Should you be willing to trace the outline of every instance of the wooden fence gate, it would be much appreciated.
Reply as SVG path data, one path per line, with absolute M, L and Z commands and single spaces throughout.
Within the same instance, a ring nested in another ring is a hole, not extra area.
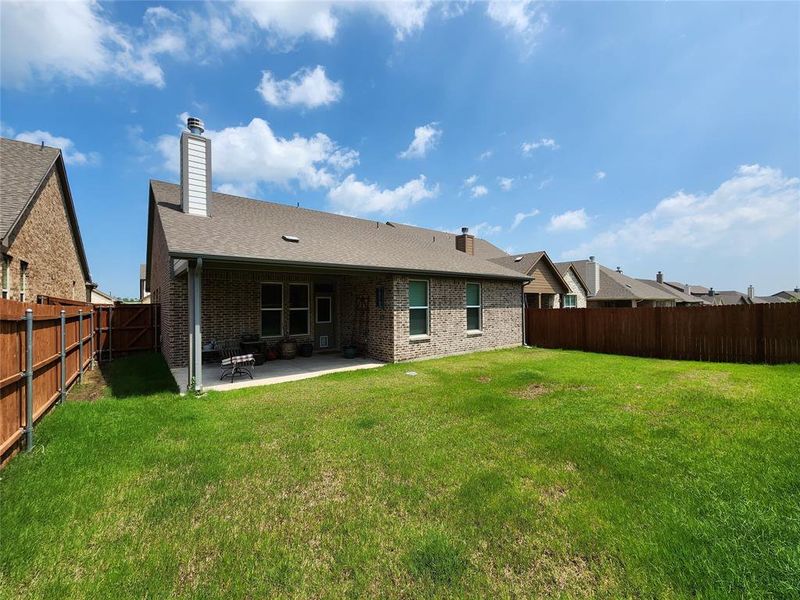
M 800 362 L 800 303 L 773 303 L 771 304 L 695 307 L 625 308 L 556 309 L 526 309 L 526 344 L 534 346 L 667 359 L 747 363 L 767 363 L 774 364 Z
M 120 305 L 95 305 L 94 309 L 96 313 L 95 323 L 97 332 L 98 360 L 110 360 L 113 356 L 138 351 L 149 350 L 158 351 L 159 347 L 159 304 L 122 304 Z

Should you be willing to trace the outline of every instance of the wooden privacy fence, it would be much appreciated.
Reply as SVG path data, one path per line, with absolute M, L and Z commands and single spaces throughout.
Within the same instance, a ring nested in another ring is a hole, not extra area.
M 157 350 L 157 305 L 124 305 L 112 306 L 70 303 L 70 305 L 32 304 L 0 299 L 0 466 L 22 444 L 29 450 L 33 443 L 33 424 L 55 404 L 65 400 L 68 389 L 76 382 L 81 380 L 87 368 L 94 368 L 95 358 L 108 361 L 113 355 L 140 350 Z
M 800 303 L 777 303 L 771 304 L 700 307 L 554 309 L 526 309 L 526 343 L 534 346 L 667 359 L 770 364 L 800 362 Z

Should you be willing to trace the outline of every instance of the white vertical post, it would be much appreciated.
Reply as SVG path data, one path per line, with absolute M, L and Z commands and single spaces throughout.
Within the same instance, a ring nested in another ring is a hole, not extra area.
M 66 322 L 65 311 L 63 308 L 60 312 L 60 394 L 59 403 L 63 403 L 66 399 Z
M 202 258 L 199 258 L 195 268 L 193 301 L 194 299 L 194 311 L 193 351 L 195 386 L 195 391 L 199 393 L 203 390 L 202 371 L 202 271 L 203 263 Z

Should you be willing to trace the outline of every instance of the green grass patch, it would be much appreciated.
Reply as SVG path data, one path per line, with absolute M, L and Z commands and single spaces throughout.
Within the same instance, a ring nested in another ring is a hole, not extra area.
M 158 354 L 116 359 L 37 425 L 35 450 L 15 458 L 0 474 L 0 598 L 466 597 L 541 597 L 800 598 L 800 366 L 760 366 L 677 362 L 522 348 L 413 363 L 417 377 L 407 377 L 408 364 L 336 374 L 309 380 L 197 397 L 177 395 L 169 372 Z

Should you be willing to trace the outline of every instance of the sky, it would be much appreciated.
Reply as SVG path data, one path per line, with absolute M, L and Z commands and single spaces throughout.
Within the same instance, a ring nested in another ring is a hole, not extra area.
M 800 2 L 674 3 L 403 2 L 195 3 L 2 2 L 0 6 L 0 127 L 4 136 L 62 147 L 93 279 L 106 291 L 121 297 L 138 294 L 138 267 L 146 258 L 148 183 L 151 178 L 177 182 L 178 139 L 187 115 L 202 118 L 211 139 L 215 190 L 383 221 L 389 220 L 451 231 L 466 227 L 512 254 L 545 249 L 555 261 L 597 256 L 599 263 L 650 279 L 661 269 L 666 279 L 744 291 L 750 283 L 761 296 L 800 285 Z

